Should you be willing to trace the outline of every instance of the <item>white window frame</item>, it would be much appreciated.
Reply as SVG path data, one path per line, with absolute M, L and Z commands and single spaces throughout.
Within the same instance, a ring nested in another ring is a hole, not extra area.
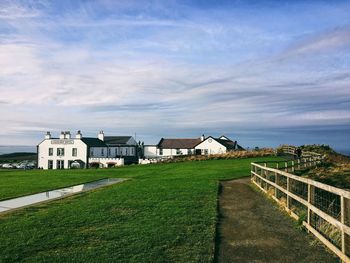
M 56 169 L 64 169 L 64 160 L 57 160 L 56 163 Z
M 48 169 L 53 169 L 53 160 L 48 160 Z
M 75 157 L 76 157 L 78 153 L 78 149 L 76 148 L 72 148 L 72 156 Z
M 65 149 L 63 148 L 57 148 L 57 156 L 64 156 L 65 152 Z

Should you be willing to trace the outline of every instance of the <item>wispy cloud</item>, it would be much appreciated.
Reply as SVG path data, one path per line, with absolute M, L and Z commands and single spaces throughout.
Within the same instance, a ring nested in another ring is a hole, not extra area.
M 344 24 L 347 14 L 341 10 L 348 10 L 350 6 L 343 2 L 333 5 L 317 2 L 309 6 L 299 3 L 290 4 L 297 12 L 289 12 L 283 7 L 260 6 L 239 3 L 222 6 L 213 3 L 203 6 L 190 2 L 177 1 L 166 4 L 162 1 L 156 1 L 151 4 L 145 2 L 113 1 L 84 2 L 76 1 L 43 2 L 9 1 L 0 3 L 0 120 L 3 126 L 0 136 L 0 145 L 9 141 L 35 143 L 45 130 L 82 130 L 89 135 L 94 135 L 96 130 L 104 129 L 111 133 L 138 133 L 150 142 L 155 142 L 161 136 L 196 136 L 204 132 L 236 134 L 241 132 L 243 142 L 252 144 L 258 142 L 258 133 L 250 137 L 250 132 L 297 128 L 337 126 L 349 124 L 350 76 L 349 26 Z M 305 23 L 310 20 L 310 9 L 325 12 L 324 19 L 317 17 L 318 24 Z M 265 143 L 275 144 L 280 141 L 276 138 Z M 251 138 L 251 143 L 243 138 Z
M 293 45 L 289 48 L 283 53 L 282 57 L 288 57 L 298 55 L 298 56 L 307 55 L 314 55 L 318 53 L 339 51 L 339 49 L 346 48 L 350 48 L 350 25 L 346 25 L 348 26 L 339 27 L 316 34 L 313 34 L 305 39 L 305 40 Z

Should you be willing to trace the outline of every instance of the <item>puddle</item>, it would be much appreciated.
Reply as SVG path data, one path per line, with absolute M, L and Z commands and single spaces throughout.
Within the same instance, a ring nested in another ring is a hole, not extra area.
M 34 204 L 52 200 L 55 199 L 61 198 L 81 192 L 83 192 L 114 184 L 119 183 L 126 180 L 126 179 L 109 178 L 83 184 L 49 191 L 30 195 L 16 198 L 3 201 L 0 201 L 0 213 L 15 209 L 16 209 Z

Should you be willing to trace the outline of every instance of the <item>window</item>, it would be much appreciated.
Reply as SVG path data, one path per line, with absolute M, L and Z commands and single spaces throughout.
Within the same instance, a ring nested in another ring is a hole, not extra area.
M 180 149 L 176 149 L 176 154 L 179 155 L 181 154 L 181 150 Z
M 131 148 L 131 155 L 134 155 L 134 148 Z
M 77 148 L 72 148 L 72 156 L 77 156 Z
M 119 155 L 118 154 L 118 148 L 115 148 L 115 156 Z
M 49 156 L 53 156 L 53 148 L 49 148 Z
M 57 148 L 57 156 L 64 156 L 64 148 Z
M 48 169 L 53 169 L 53 160 L 48 160 Z M 51 149 L 52 149 L 52 148 L 51 147 Z
M 64 169 L 64 160 L 57 160 L 57 169 Z
M 159 149 L 159 155 L 163 155 L 163 149 Z
M 192 154 L 192 150 L 191 149 L 187 149 L 187 154 L 190 155 Z
M 90 156 L 93 157 L 94 156 L 94 152 L 93 149 L 90 149 Z
M 112 149 L 108 148 L 108 156 L 111 156 L 111 150 Z
M 101 155 L 104 156 L 104 148 L 102 148 L 101 151 Z
M 204 152 L 205 155 L 208 155 L 208 149 L 205 149 Z
M 128 155 L 128 148 L 126 148 L 125 151 L 125 155 Z

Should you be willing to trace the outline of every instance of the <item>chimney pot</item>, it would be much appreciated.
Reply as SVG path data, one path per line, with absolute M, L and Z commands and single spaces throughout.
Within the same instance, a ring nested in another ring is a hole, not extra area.
M 102 140 L 103 142 L 104 140 L 104 134 L 103 130 L 101 130 L 98 135 L 98 139 Z
M 45 136 L 45 139 L 51 139 L 51 134 L 48 130 Z
M 82 134 L 80 130 L 78 130 L 76 135 L 76 139 L 81 139 L 82 138 Z

